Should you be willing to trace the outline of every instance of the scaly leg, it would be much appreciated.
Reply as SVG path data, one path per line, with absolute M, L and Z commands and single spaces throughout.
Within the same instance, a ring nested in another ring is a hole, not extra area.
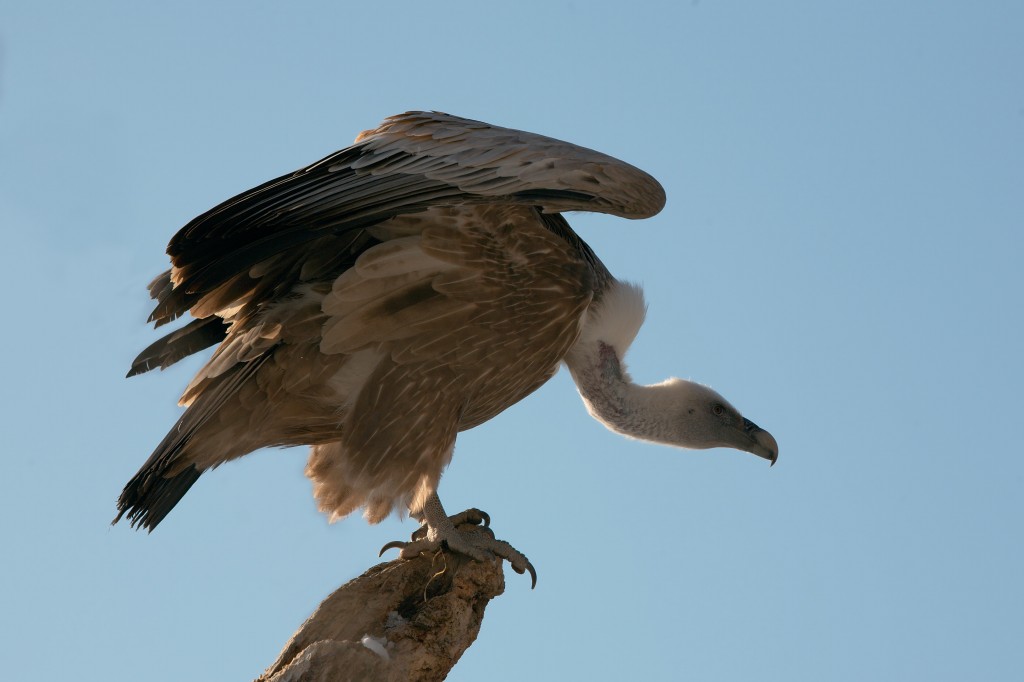
M 497 557 L 507 560 L 516 573 L 530 572 L 533 588 L 536 584 L 536 571 L 527 558 L 507 542 L 495 539 L 488 527 L 490 519 L 486 513 L 476 509 L 470 509 L 450 517 L 446 513 L 436 492 L 426 500 L 422 512 L 416 516 L 423 526 L 412 534 L 412 542 L 393 541 L 388 543 L 381 549 L 381 555 L 390 548 L 400 548 L 399 558 L 410 559 L 426 552 L 448 549 L 470 557 L 478 561 L 487 561 Z M 457 526 L 464 524 L 480 525 L 482 523 L 487 532 L 465 532 L 458 530 Z
M 456 528 L 464 524 L 481 525 L 485 528 L 490 527 L 490 516 L 485 512 L 476 508 L 471 508 L 447 517 Z M 426 538 L 429 528 L 423 513 L 419 512 L 410 516 L 422 524 L 418 529 L 411 534 L 411 539 L 414 541 Z

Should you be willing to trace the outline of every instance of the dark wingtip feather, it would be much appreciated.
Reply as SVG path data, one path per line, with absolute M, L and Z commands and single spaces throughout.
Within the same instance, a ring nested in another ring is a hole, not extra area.
M 173 289 L 173 285 L 171 277 L 171 271 L 169 268 L 154 278 L 147 286 L 151 298 L 157 300 L 161 300 L 167 297 Z
M 194 320 L 183 327 L 161 338 L 142 351 L 133 361 L 127 377 L 138 375 L 158 367 L 163 369 L 192 354 L 221 342 L 227 334 L 228 324 L 218 317 L 211 317 Z
M 147 287 L 151 298 L 156 300 L 158 303 L 146 321 L 153 324 L 156 329 L 176 319 L 182 315 L 198 300 L 197 296 L 190 294 L 183 289 L 174 285 L 171 270 L 166 270 L 151 281 Z
M 272 355 L 272 349 L 254 360 L 238 365 L 224 375 L 214 388 L 201 396 L 186 411 L 124 488 L 117 502 L 118 515 L 114 523 L 126 515 L 132 526 L 152 530 L 169 513 L 201 475 L 203 469 L 198 469 L 190 456 L 190 445 L 208 419 L 249 380 Z M 230 459 L 230 455 L 223 455 L 220 461 Z
M 191 464 L 188 468 L 171 477 L 162 477 L 158 472 L 145 467 L 136 474 L 125 487 L 117 503 L 118 513 L 111 525 L 118 523 L 126 515 L 133 529 L 145 528 L 149 533 L 162 521 L 203 473 Z

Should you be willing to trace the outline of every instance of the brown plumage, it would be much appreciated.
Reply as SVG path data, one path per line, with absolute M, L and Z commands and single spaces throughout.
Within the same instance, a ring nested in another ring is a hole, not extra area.
M 459 432 L 485 422 L 538 388 L 565 362 L 590 413 L 610 429 L 635 438 L 687 448 L 733 447 L 776 462 L 778 443 L 709 387 L 675 378 L 646 387 L 632 382 L 623 360 L 647 310 L 639 287 L 616 280 L 559 213 L 587 209 L 637 219 L 658 213 L 665 199 L 661 186 L 644 172 L 603 154 L 552 139 L 437 113 L 412 112 L 387 119 L 379 128 L 361 134 L 355 144 L 312 165 L 234 197 L 188 223 L 168 244 L 173 267 L 149 285 L 157 304 L 151 319 L 158 327 L 188 312 L 195 319 L 151 345 L 134 361 L 129 375 L 167 366 L 192 353 L 218 345 L 181 397 L 186 411 L 119 496 L 118 519 L 127 514 L 133 525 L 154 529 L 204 471 L 265 446 L 312 445 L 307 471 L 320 509 L 336 520 L 361 507 L 371 523 L 404 508 L 424 523 L 411 542 L 388 543 L 406 558 L 444 548 L 478 559 L 505 558 L 516 571 L 537 576 L 526 556 L 486 532 L 460 531 L 459 524 L 488 522 L 487 515 L 475 509 L 448 517 L 435 490 Z
M 170 365 L 185 356 L 219 343 L 210 360 L 189 385 L 180 402 L 188 409 L 121 494 L 117 509 L 135 524 L 152 530 L 204 471 L 265 446 L 312 445 L 308 471 L 320 509 L 337 519 L 361 507 L 373 523 L 399 508 L 421 513 L 451 455 L 457 433 L 487 421 L 549 380 L 578 338 L 589 309 L 615 280 L 558 212 L 568 210 L 600 211 L 631 218 L 653 216 L 665 202 L 661 186 L 644 172 L 603 154 L 552 139 L 437 113 L 414 112 L 390 118 L 347 149 L 229 200 L 191 221 L 169 243 L 172 268 L 149 285 L 157 304 L 151 319 L 158 327 L 189 311 L 195 320 L 144 350 L 128 374 Z

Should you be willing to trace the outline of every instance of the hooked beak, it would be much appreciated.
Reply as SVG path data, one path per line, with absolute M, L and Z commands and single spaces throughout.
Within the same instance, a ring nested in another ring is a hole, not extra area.
M 770 466 L 774 465 L 778 458 L 778 445 L 775 439 L 770 433 L 759 427 L 751 421 L 744 418 L 743 423 L 742 430 L 745 436 L 746 445 L 740 449 L 742 449 L 770 461 Z

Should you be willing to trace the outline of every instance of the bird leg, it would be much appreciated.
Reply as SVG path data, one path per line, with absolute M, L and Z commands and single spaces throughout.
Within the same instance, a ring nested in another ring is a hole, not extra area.
M 387 543 L 381 550 L 380 555 L 392 548 L 400 549 L 399 559 L 412 559 L 424 553 L 445 549 L 465 555 L 477 561 L 486 561 L 501 558 L 507 560 L 516 573 L 530 572 L 533 588 L 536 584 L 536 571 L 527 558 L 507 542 L 495 539 L 493 533 L 489 528 L 490 518 L 486 513 L 474 508 L 448 517 L 436 492 L 427 499 L 421 512 L 414 516 L 423 524 L 413 533 L 411 542 L 394 541 Z M 478 528 L 458 529 L 463 525 L 479 526 Z

